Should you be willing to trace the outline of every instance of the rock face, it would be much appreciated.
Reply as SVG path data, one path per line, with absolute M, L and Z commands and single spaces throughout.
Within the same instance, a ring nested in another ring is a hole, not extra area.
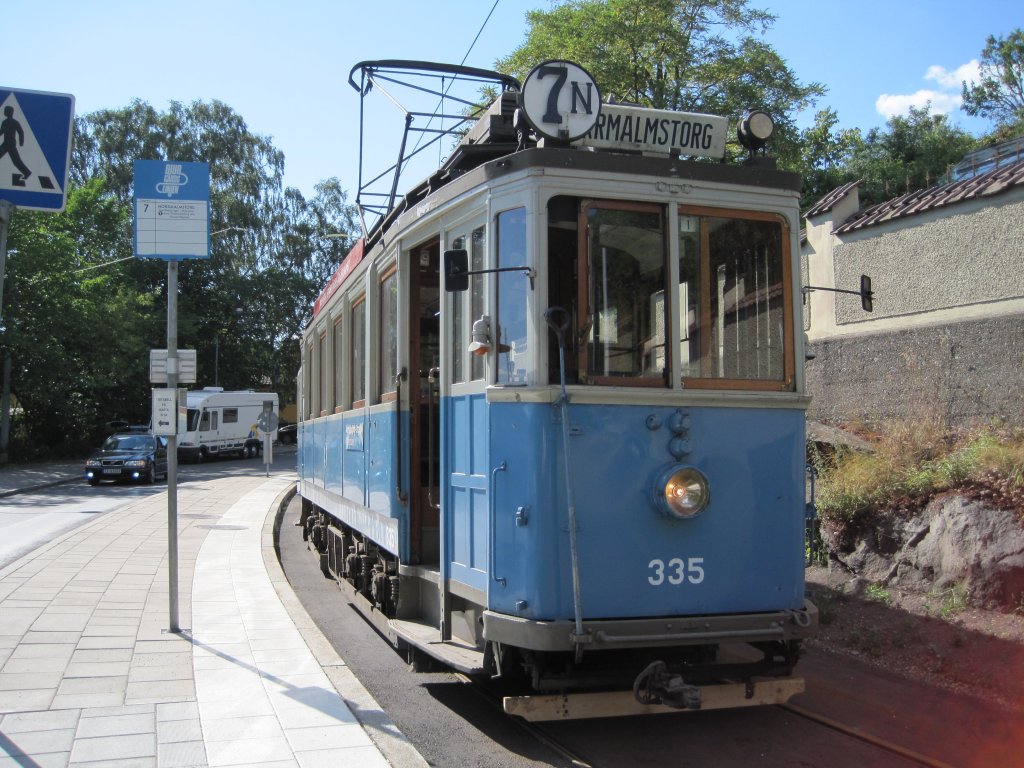
M 920 592 L 942 591 L 955 586 L 967 589 L 974 605 L 1010 610 L 1020 608 L 1024 599 L 1024 528 L 1016 512 L 994 509 L 957 495 L 949 495 L 934 500 L 917 514 L 907 520 L 891 517 L 878 523 L 871 534 L 858 540 L 851 551 L 839 551 L 826 532 L 822 532 L 832 557 L 861 579 L 871 583 Z

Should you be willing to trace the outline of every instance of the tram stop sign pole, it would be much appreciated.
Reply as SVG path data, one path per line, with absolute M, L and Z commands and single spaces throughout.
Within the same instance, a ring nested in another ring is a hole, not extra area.
M 186 258 L 209 258 L 209 197 L 210 175 L 208 163 L 139 160 L 134 163 L 135 256 L 139 258 L 158 258 L 168 261 L 167 294 L 167 316 L 166 387 L 176 393 L 180 377 L 177 330 L 178 263 Z M 172 434 L 168 434 L 168 550 L 169 632 L 180 633 L 178 602 L 177 481 L 177 419 L 173 419 L 175 426 Z

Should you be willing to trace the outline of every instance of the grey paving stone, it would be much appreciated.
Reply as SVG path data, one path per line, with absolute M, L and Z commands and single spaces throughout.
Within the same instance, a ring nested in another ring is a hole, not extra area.
M 57 688 L 61 681 L 62 676 L 60 672 L 0 672 L 0 691 L 9 691 Z
M 130 668 L 130 660 L 122 661 L 96 662 L 77 662 L 73 661 L 69 663 L 64 674 L 68 678 L 89 678 L 119 676 L 127 678 Z
M 71 663 L 100 662 L 110 662 L 131 661 L 133 653 L 133 649 L 123 648 L 116 648 L 112 649 L 77 649 L 71 657 Z
M 0 716 L 0 732 L 7 734 L 20 733 L 26 731 L 41 731 L 74 728 L 80 717 L 79 710 L 70 710 L 19 712 Z
M 127 683 L 127 675 L 103 676 L 98 675 L 87 677 L 64 677 L 57 690 L 58 695 L 105 693 L 123 692 Z
M 203 733 L 200 721 L 197 716 L 195 719 L 162 721 L 157 724 L 157 736 L 159 744 L 177 742 L 203 741 Z
M 174 720 L 180 720 L 195 719 L 199 718 L 199 706 L 197 701 L 190 701 L 184 702 L 160 704 L 156 704 L 156 714 L 158 722 Z
M 140 714 L 113 714 L 97 717 L 83 717 L 79 722 L 75 738 L 92 738 L 129 735 L 156 734 L 156 725 L 155 712 Z
M 66 768 L 68 765 L 69 752 L 53 752 L 55 753 L 36 754 L 31 756 L 32 763 L 27 763 L 23 758 L 0 755 L 0 768 L 25 768 L 26 764 L 34 768 Z
M 61 729 L 24 731 L 3 736 L 12 744 L 14 749 L 21 750 L 24 754 L 29 756 L 51 752 L 70 752 L 74 739 L 75 729 L 71 727 Z M 0 747 L 1 755 L 7 747 Z
M 11 655 L 11 659 L 34 658 L 65 658 L 69 660 L 75 649 L 74 643 L 38 643 L 19 645 Z
M 34 658 L 6 659 L 0 668 L 0 672 L 7 673 L 52 672 L 63 673 L 69 662 L 63 658 L 54 658 L 44 657 L 42 658 Z
M 85 693 L 61 694 L 53 696 L 50 705 L 53 709 L 76 708 L 83 709 L 97 707 L 120 706 L 124 700 L 123 692 L 112 692 L 110 693 Z
M 135 648 L 135 637 L 82 637 L 78 644 L 78 649 L 97 649 L 120 648 Z
M 166 680 L 193 680 L 193 665 L 186 663 L 171 665 L 157 666 L 150 665 L 146 666 L 132 666 L 128 678 L 130 683 L 139 682 L 148 682 Z
M 160 768 L 204 768 L 209 765 L 204 744 L 201 740 L 191 741 L 163 743 L 158 744 L 158 761 Z
M 38 689 L 36 690 L 22 690 L 0 691 L 0 713 L 9 713 L 45 709 L 50 706 L 54 698 L 55 689 Z

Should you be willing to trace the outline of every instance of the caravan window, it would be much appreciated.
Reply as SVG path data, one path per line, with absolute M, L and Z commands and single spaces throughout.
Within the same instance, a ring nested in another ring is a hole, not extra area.
M 227 424 L 230 423 L 238 423 L 238 408 L 225 408 L 223 412 L 223 423 Z
M 218 427 L 218 412 L 204 410 L 203 409 L 199 425 L 199 431 L 216 430 Z

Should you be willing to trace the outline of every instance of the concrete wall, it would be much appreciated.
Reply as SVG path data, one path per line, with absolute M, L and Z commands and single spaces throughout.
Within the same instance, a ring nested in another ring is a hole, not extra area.
M 862 330 L 888 318 L 903 317 L 940 310 L 995 303 L 1024 297 L 1024 199 L 1007 201 L 974 201 L 941 208 L 930 214 L 921 214 L 841 236 L 833 245 L 836 286 L 858 287 L 861 273 L 871 275 L 876 296 L 874 312 L 865 316 L 856 297 L 836 303 L 838 325 L 855 324 Z
M 907 329 L 873 334 L 839 336 L 813 342 L 810 348 L 817 356 L 806 367 L 808 389 L 813 398 L 808 417 L 817 420 L 872 423 L 892 419 L 941 419 L 948 425 L 960 428 L 988 425 L 994 420 L 1017 426 L 1024 426 L 1024 314 Z

